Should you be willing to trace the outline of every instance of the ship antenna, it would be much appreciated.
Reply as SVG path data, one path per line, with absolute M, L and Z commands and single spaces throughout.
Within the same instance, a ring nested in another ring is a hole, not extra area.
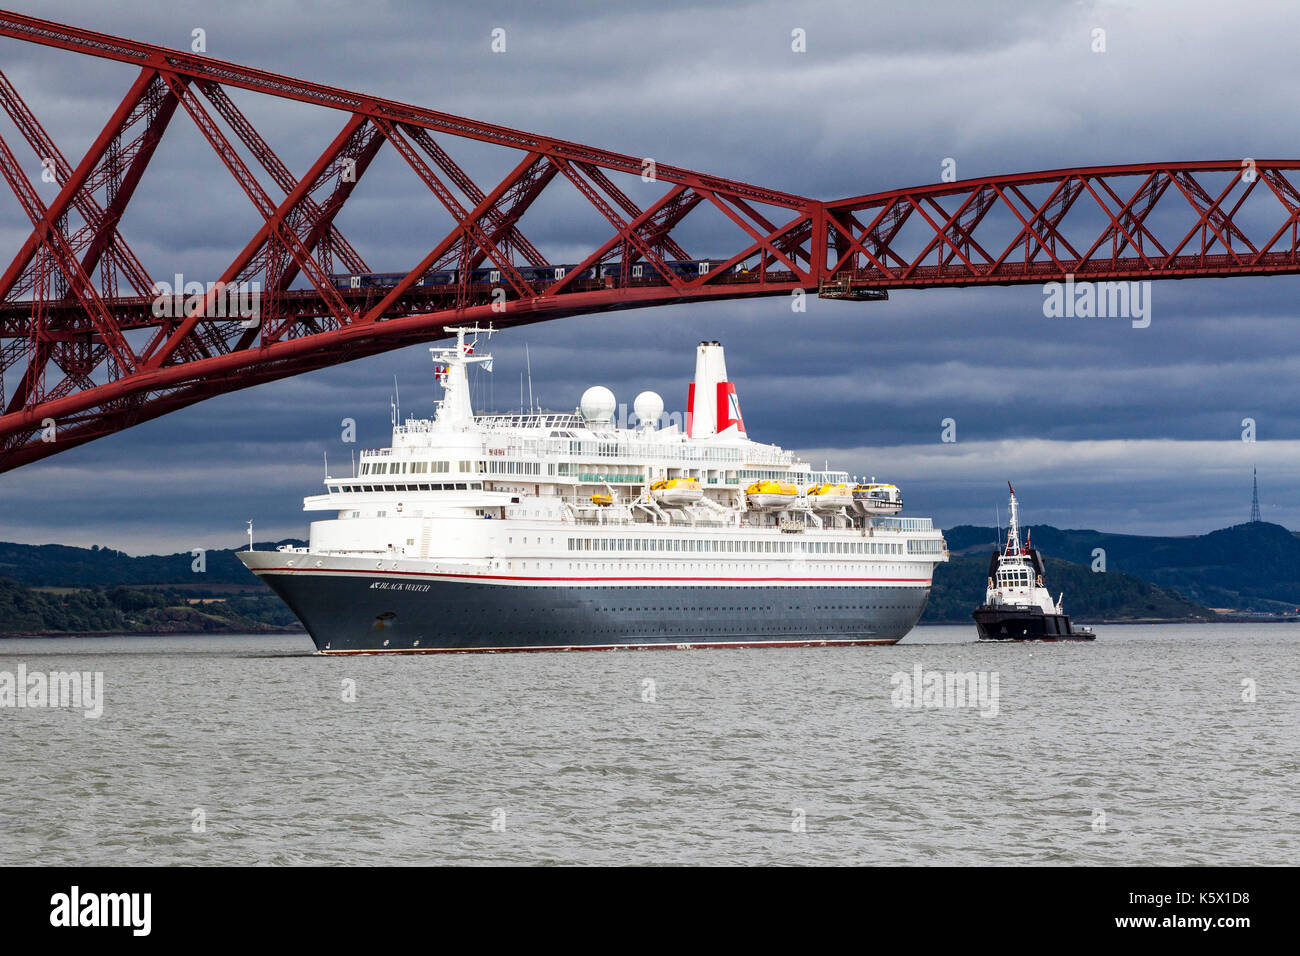
M 529 412 L 534 414 L 535 408 L 531 370 L 531 363 L 528 343 L 525 343 L 526 353 L 526 362 L 528 382 Z
M 394 412 L 396 416 L 396 421 L 401 421 L 400 408 L 400 392 L 398 389 L 398 384 L 397 377 L 394 373 L 394 386 L 396 399 L 394 408 Z

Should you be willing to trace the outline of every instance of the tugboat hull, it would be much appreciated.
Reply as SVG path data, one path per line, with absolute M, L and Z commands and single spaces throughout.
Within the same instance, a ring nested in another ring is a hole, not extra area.
M 1039 608 L 983 605 L 973 612 L 980 640 L 1001 641 L 1086 641 L 1095 640 L 1095 633 L 1085 629 L 1073 629 L 1067 614 L 1045 614 Z

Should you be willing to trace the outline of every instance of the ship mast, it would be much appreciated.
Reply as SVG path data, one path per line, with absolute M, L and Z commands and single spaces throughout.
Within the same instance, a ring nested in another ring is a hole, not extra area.
M 485 333 L 490 338 L 494 330 L 490 326 L 485 328 L 475 327 L 450 327 L 446 330 L 456 334 L 456 344 L 452 346 L 429 348 L 436 367 L 436 378 L 444 389 L 444 397 L 438 404 L 434 421 L 435 427 L 441 430 L 451 430 L 472 423 L 473 415 L 467 372 L 467 365 L 480 363 L 489 373 L 492 368 L 492 356 L 488 354 L 474 354 L 479 334 Z M 475 338 L 467 343 L 466 334 L 472 334 Z
M 1018 502 L 1013 488 L 1008 481 L 1010 493 L 1010 519 L 1005 555 L 1019 554 L 1021 549 L 1018 526 Z

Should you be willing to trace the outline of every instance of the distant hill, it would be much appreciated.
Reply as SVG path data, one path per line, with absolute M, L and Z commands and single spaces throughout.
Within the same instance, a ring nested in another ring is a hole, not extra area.
M 1265 611 L 1290 610 L 1300 605 L 1300 538 L 1280 525 L 1256 521 L 1197 536 L 1163 537 L 1116 534 L 1085 530 L 1062 530 L 1046 525 L 1032 525 L 1032 542 L 1044 555 L 1091 567 L 1095 548 L 1104 548 L 1107 574 L 1122 572 L 1167 589 L 1172 589 L 1190 601 L 1210 607 Z M 953 556 L 979 554 L 986 565 L 998 534 L 994 528 L 959 526 L 944 531 Z
M 83 548 L 58 545 L 33 545 L 0 543 L 0 575 L 23 584 L 39 587 L 109 587 L 121 585 L 201 585 L 207 587 L 226 585 L 257 586 L 258 580 L 235 556 L 237 549 L 207 550 L 204 556 L 205 570 L 200 574 L 193 570 L 194 555 L 189 552 L 135 557 L 107 548 Z M 288 539 L 278 542 L 261 542 L 256 544 L 257 550 L 273 550 L 284 543 L 304 547 L 305 542 Z
M 301 631 L 301 627 L 290 609 L 237 560 L 234 550 L 206 550 L 202 572 L 195 572 L 193 553 L 133 557 L 112 549 L 0 543 L 0 635 L 102 633 L 195 633 Z M 257 548 L 269 551 L 281 544 L 303 545 L 299 540 L 258 543 Z
M 1083 623 L 1104 621 L 1189 620 L 1213 618 L 1215 613 L 1173 591 L 1162 589 L 1123 572 L 1093 573 L 1089 566 L 1046 557 L 1046 583 L 1054 598 L 1064 592 L 1064 609 L 1073 622 Z M 980 554 L 954 558 L 936 567 L 931 597 L 920 623 L 972 623 L 971 613 L 985 598 L 990 547 Z
M 290 611 L 272 595 L 192 598 L 185 590 L 116 588 L 38 590 L 0 577 L 0 635 L 115 633 L 241 633 L 296 632 L 302 629 Z

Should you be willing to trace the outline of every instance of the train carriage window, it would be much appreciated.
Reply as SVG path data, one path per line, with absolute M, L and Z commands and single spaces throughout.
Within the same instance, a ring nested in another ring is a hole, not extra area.
M 361 275 L 351 275 L 349 281 L 350 288 L 355 289 L 359 289 L 361 286 Z
M 565 278 L 566 271 L 565 267 L 560 267 L 555 267 L 554 272 L 554 278 L 557 280 Z
M 632 267 L 632 278 L 639 278 L 643 277 L 643 264 L 634 264 Z
M 710 263 L 706 261 L 702 261 L 698 263 L 698 275 L 706 275 L 709 271 Z
M 489 273 L 489 281 L 492 283 L 499 283 L 501 279 L 501 274 L 500 270 L 491 270 Z

